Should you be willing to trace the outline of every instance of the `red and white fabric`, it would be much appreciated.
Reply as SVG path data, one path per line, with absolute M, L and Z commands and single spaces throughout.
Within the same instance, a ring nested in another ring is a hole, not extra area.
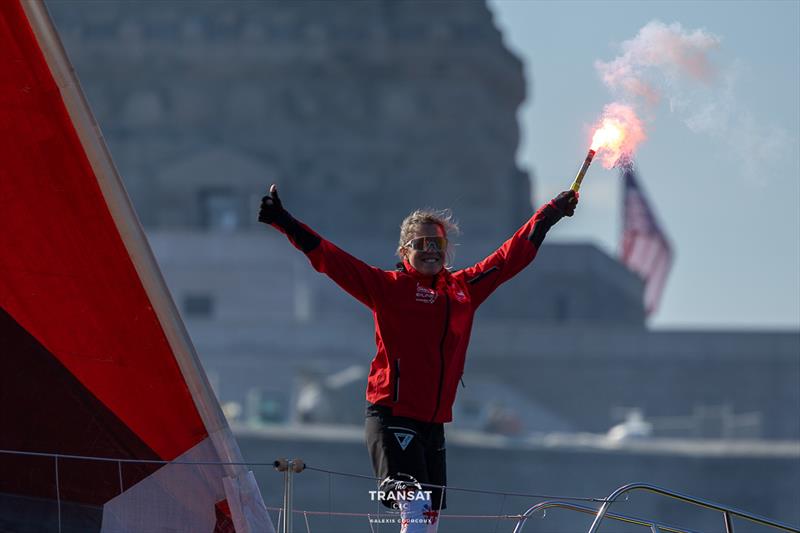
M 14 519 L 30 530 L 50 531 L 55 523 L 70 531 L 170 531 L 236 533 L 275 531 L 251 475 L 243 466 L 178 464 L 193 461 L 242 463 L 241 455 L 178 315 L 123 186 L 43 3 L 38 0 L 5 0 L 0 3 L 0 259 L 0 429 L 0 450 L 122 459 L 124 463 L 0 454 L 0 529 L 15 530 Z

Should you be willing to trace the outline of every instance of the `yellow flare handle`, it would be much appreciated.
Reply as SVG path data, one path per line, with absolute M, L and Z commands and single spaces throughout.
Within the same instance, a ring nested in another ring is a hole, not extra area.
M 584 177 L 596 153 L 596 151 L 590 149 L 584 162 L 577 174 L 570 188 L 577 193 L 579 190 Z

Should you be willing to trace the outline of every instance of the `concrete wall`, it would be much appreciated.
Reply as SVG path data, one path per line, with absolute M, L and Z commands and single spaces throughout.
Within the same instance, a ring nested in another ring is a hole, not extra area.
M 647 416 L 688 416 L 698 406 L 730 406 L 736 413 L 759 412 L 762 416 L 761 437 L 773 439 L 799 439 L 800 433 L 800 334 L 789 332 L 654 332 L 624 328 L 582 327 L 538 327 L 488 321 L 477 325 L 465 374 L 468 383 L 471 375 L 492 376 L 525 393 L 530 400 L 546 406 L 585 431 L 604 432 L 615 422 L 611 410 L 616 407 L 641 407 Z

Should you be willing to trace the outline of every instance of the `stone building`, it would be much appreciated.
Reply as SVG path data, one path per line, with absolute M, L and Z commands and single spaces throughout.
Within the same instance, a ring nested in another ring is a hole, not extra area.
M 351 237 L 393 240 L 399 219 L 418 205 L 450 206 L 461 213 L 465 232 L 473 238 L 499 239 L 526 218 L 530 205 L 529 177 L 514 164 L 519 131 L 515 114 L 525 95 L 521 64 L 505 47 L 484 2 L 320 1 L 254 3 L 178 2 L 49 3 L 50 8 L 144 224 L 148 230 L 218 228 L 245 230 L 254 228 L 253 204 L 271 180 L 277 181 L 293 206 L 313 206 L 305 216 L 312 226 L 334 230 L 346 241 Z

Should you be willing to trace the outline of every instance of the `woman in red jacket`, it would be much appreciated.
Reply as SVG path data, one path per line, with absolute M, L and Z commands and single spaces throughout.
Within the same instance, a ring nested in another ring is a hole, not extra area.
M 342 288 L 372 310 L 375 325 L 377 352 L 371 364 L 367 388 L 366 440 L 376 476 L 383 480 L 378 495 L 388 505 L 401 508 L 402 532 L 435 531 L 437 511 L 445 508 L 444 492 L 435 485 L 446 486 L 445 445 L 443 424 L 452 420 L 451 410 L 462 374 L 475 310 L 496 288 L 519 272 L 533 260 L 549 228 L 564 216 L 573 216 L 578 199 L 574 191 L 564 191 L 545 205 L 498 249 L 482 261 L 468 268 L 452 271 L 446 267 L 449 238 L 457 229 L 445 212 L 415 211 L 402 222 L 398 251 L 401 260 L 396 271 L 385 271 L 368 265 L 340 249 L 291 216 L 282 206 L 276 186 L 272 185 L 268 195 L 262 199 L 259 221 L 273 226 L 287 235 L 292 244 L 305 253 L 316 270 L 327 275 Z M 426 484 L 434 485 L 430 490 L 418 489 Z

